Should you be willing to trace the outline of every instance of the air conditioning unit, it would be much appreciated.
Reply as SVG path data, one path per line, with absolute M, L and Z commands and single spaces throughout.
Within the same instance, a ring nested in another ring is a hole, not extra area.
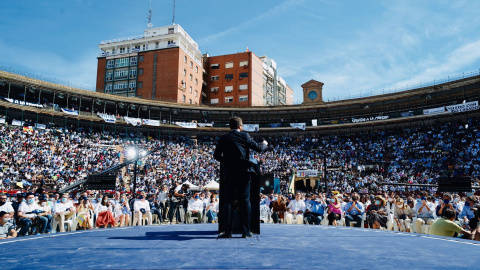
M 249 67 L 248 66 L 248 64 L 242 66 L 245 68 Z

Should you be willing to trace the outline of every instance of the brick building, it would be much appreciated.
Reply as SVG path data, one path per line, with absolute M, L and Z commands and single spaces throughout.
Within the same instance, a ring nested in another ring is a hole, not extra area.
M 98 59 L 97 77 L 96 88 L 98 92 L 131 97 L 137 97 L 147 99 L 167 101 L 186 104 L 200 104 L 202 96 L 203 71 L 202 56 L 197 44 L 178 24 L 164 27 L 151 28 L 144 31 L 144 35 L 132 37 L 103 41 L 99 46 L 102 52 Z
M 145 30 L 143 35 L 139 36 L 103 41 L 99 46 L 101 54 L 98 58 L 97 79 L 96 86 L 97 92 L 129 97 L 166 101 L 184 104 L 201 104 L 227 106 L 268 106 L 293 105 L 293 91 L 278 74 L 275 61 L 264 56 L 260 58 L 251 52 L 247 52 L 211 57 L 207 55 L 202 56 L 197 44 L 178 24 L 164 27 L 152 28 Z
M 219 56 L 207 57 L 205 69 L 207 74 L 206 79 L 209 105 L 234 106 L 268 106 L 289 105 L 293 105 L 293 91 L 277 73 L 276 68 L 276 63 L 272 60 L 265 57 L 258 57 L 252 52 L 246 52 Z

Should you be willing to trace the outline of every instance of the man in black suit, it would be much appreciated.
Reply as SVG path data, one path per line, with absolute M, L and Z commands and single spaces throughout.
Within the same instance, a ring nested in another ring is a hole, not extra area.
M 232 210 L 234 201 L 237 200 L 240 212 L 240 220 L 243 232 L 243 237 L 251 237 L 250 226 L 250 215 L 251 211 L 250 198 L 250 186 L 251 174 L 253 171 L 252 165 L 249 161 L 250 155 L 250 149 L 259 152 L 266 150 L 268 143 L 265 141 L 259 144 L 254 141 L 247 132 L 243 132 L 243 123 L 241 118 L 237 117 L 233 117 L 229 119 L 229 124 L 231 131 L 220 138 L 214 153 L 214 158 L 222 163 L 223 169 L 222 171 L 225 185 L 225 189 L 220 192 L 225 192 L 226 204 L 226 209 L 222 209 L 224 212 L 226 224 L 225 233 L 220 235 L 221 238 L 230 238 L 232 230 Z

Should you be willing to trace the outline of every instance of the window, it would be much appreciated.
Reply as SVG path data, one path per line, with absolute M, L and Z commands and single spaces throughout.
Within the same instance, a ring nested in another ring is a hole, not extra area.
M 248 66 L 248 60 L 243 60 L 245 61 L 240 61 L 239 65 L 240 67 L 244 67 Z
M 217 98 L 213 99 L 212 98 L 210 103 L 213 104 L 218 104 L 219 103 L 219 99 Z
M 225 97 L 225 103 L 232 103 L 233 101 L 233 97 Z
M 137 85 L 137 89 L 139 89 L 143 88 L 143 82 L 138 82 Z
M 186 97 L 187 96 L 183 95 L 183 100 L 184 104 L 186 101 Z
M 193 61 L 190 61 L 190 68 L 193 68 Z
M 211 69 L 219 69 L 219 64 L 212 64 L 211 67 Z
M 107 84 L 105 88 L 106 91 L 111 91 L 112 89 L 112 84 L 110 83 L 111 84 Z
M 144 52 L 147 48 L 148 50 L 148 46 L 149 45 L 146 44 L 142 45 L 142 49 Z
M 218 75 L 216 76 L 211 76 L 211 80 L 212 82 L 215 81 L 219 81 L 219 76 Z
M 247 90 L 248 88 L 248 84 L 242 84 L 244 85 L 239 85 L 239 90 Z
M 219 89 L 219 87 L 212 87 L 211 89 L 211 93 L 212 92 L 218 93 Z
M 139 69 L 138 70 L 138 75 L 143 75 L 143 70 L 144 72 L 143 68 Z
M 195 67 L 196 73 L 198 73 L 198 66 Z
M 159 49 L 159 43 L 158 40 L 155 44 L 156 49 Z
M 248 101 L 248 96 L 240 96 L 239 98 L 239 102 L 243 102 Z
M 129 89 L 131 90 L 135 90 L 136 86 L 136 82 L 134 81 L 133 81 L 129 83 Z
M 132 52 L 136 51 L 135 52 L 141 51 L 140 50 L 140 45 L 136 45 L 136 47 L 135 45 L 133 50 L 132 48 Z
M 198 91 L 196 89 L 195 93 L 195 97 L 199 96 L 198 95 Z
M 184 56 L 184 63 L 187 63 L 187 56 Z
M 121 49 L 120 47 L 120 51 L 121 55 L 123 53 L 125 53 L 125 49 L 123 46 Z
M 119 83 L 115 83 L 114 85 L 114 89 L 117 90 L 123 90 L 127 88 L 127 83 L 125 82 L 121 82 Z
M 114 67 L 114 60 L 108 60 L 107 63 L 107 69 L 110 69 Z
M 233 90 L 233 86 L 226 86 L 225 88 L 225 92 L 232 92 Z
M 144 60 L 144 56 L 142 55 L 140 55 L 138 59 L 138 62 L 143 62 Z
M 248 78 L 248 73 L 244 72 L 246 73 L 240 73 L 239 76 L 240 79 L 244 78 Z
M 129 58 L 120 58 L 115 60 L 115 66 L 116 68 L 128 66 L 129 64 Z
M 115 54 L 115 49 L 112 49 L 112 55 Z
M 228 80 L 228 81 L 233 79 L 233 74 L 225 74 L 225 79 Z
M 106 74 L 106 81 L 110 81 L 113 80 L 113 72 L 112 71 L 108 71 Z
M 198 79 L 195 79 L 195 84 L 198 85 Z
M 194 75 L 190 74 L 190 81 L 193 81 L 193 76 Z
M 126 69 L 122 70 L 115 70 L 115 79 L 120 79 L 129 77 L 128 76 L 128 70 Z
M 225 64 L 225 68 L 233 68 L 234 63 L 233 62 L 229 62 Z
M 189 93 L 192 93 L 192 86 L 190 86 L 189 89 Z
M 174 34 L 174 28 L 168 28 L 168 34 Z
M 186 76 L 187 70 L 186 72 L 186 68 L 185 70 L 184 68 L 183 75 Z
M 130 60 L 130 65 L 133 66 L 137 65 L 137 56 L 133 56 L 135 57 L 131 57 Z
M 189 99 L 189 103 L 192 104 L 192 99 Z
M 130 78 L 136 78 L 137 72 L 137 70 L 135 69 L 131 69 L 130 72 Z

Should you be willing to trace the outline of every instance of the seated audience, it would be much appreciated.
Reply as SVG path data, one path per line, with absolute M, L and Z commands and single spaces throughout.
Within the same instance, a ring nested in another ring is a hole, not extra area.
M 112 211 L 112 207 L 111 203 L 106 195 L 104 195 L 100 203 L 97 203 L 97 209 L 96 207 L 95 211 L 97 214 L 96 226 L 99 228 L 105 228 L 109 225 L 111 225 L 111 227 L 116 227 L 115 219 L 114 219 Z
M 201 223 L 203 211 L 203 202 L 200 198 L 199 193 L 195 193 L 193 197 L 188 203 L 188 205 L 186 215 L 186 222 L 188 223 L 192 223 L 192 217 L 196 217 L 198 223 Z
M 328 208 L 328 217 L 329 225 L 337 226 L 337 221 L 340 220 L 342 215 L 341 204 L 339 200 L 339 196 L 337 195 L 333 195 L 334 201 L 329 203 Z
M 212 194 L 210 200 L 210 204 L 208 204 L 206 210 L 207 222 L 210 223 L 215 222 L 219 211 L 219 205 L 216 194 Z
M 345 222 L 347 227 L 351 226 L 350 225 L 350 222 L 355 221 L 355 227 L 361 227 L 361 223 L 363 218 L 364 210 L 365 212 L 364 208 L 363 203 L 359 202 L 359 198 L 358 194 L 354 193 L 353 195 L 352 193 L 352 201 L 347 203 L 344 207 L 345 211 Z
M 303 224 L 303 214 L 305 211 L 306 207 L 305 202 L 301 199 L 301 195 L 300 193 L 296 193 L 295 198 L 295 200 L 291 200 L 288 206 L 287 207 L 287 213 L 285 218 L 287 224 L 292 224 L 294 217 L 295 219 L 297 224 Z
M 135 217 L 133 226 L 138 226 L 142 224 L 142 219 L 143 217 L 147 217 L 147 219 L 148 225 L 152 225 L 152 214 L 150 210 L 150 205 L 148 201 L 146 199 L 146 193 L 142 192 L 138 198 L 138 199 L 134 201 L 134 213 Z
M 442 236 L 449 237 L 453 237 L 455 233 L 460 233 L 464 235 L 468 238 L 474 238 L 471 232 L 464 229 L 454 222 L 456 215 L 456 211 L 452 208 L 448 207 L 443 209 L 442 213 L 442 217 L 436 219 L 434 223 L 432 223 L 429 233 L 432 235 Z
M 12 217 L 9 213 L 4 211 L 0 211 L 0 239 L 8 239 L 17 237 L 17 233 L 14 226 L 12 221 L 13 221 Z

